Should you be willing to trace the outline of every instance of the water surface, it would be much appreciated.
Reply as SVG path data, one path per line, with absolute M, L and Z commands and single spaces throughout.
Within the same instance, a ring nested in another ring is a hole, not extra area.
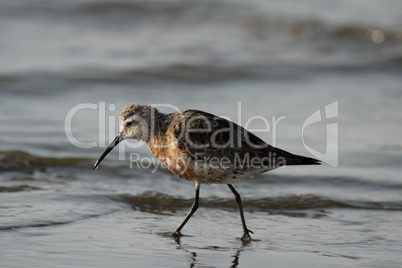
M 0 0 L 0 166 L 0 263 L 2 267 L 46 266 L 57 267 L 268 267 L 398 267 L 402 265 L 402 201 L 401 197 L 402 123 L 400 108 L 402 97 L 402 24 L 399 1 L 336 1 L 280 1 L 207 1 L 199 2 L 173 1 L 12 1 Z M 311 156 L 306 147 L 325 154 L 327 139 L 327 124 L 338 123 L 338 165 L 287 167 L 235 184 L 243 200 L 246 219 L 255 241 L 246 245 L 240 241 L 241 225 L 234 197 L 226 185 L 201 185 L 201 206 L 183 230 L 184 237 L 174 239 L 163 234 L 175 230 L 193 203 L 194 184 L 178 179 L 154 161 L 145 145 L 135 148 L 126 141 L 108 155 L 98 170 L 92 171 L 93 164 L 117 132 L 119 112 L 129 103 L 150 104 L 170 104 L 183 110 L 193 108 L 224 116 L 251 129 L 264 129 L 262 120 L 246 121 L 254 116 L 265 117 L 271 126 L 280 117 L 276 130 L 255 133 L 267 142 L 294 153 Z M 304 145 L 302 137 L 303 122 L 319 109 L 324 119 L 304 129 Z M 336 102 L 339 116 L 325 120 L 325 106 Z M 71 130 L 74 141 L 87 144 L 86 148 L 76 146 L 65 133 Z M 72 116 L 66 129 L 66 120 L 77 105 L 85 105 Z M 136 158 L 130 162 L 132 152 Z

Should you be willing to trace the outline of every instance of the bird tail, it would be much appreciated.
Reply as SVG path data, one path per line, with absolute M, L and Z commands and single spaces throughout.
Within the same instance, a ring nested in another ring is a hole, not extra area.
M 287 165 L 320 165 L 321 163 L 322 162 L 318 160 L 313 158 L 297 155 L 293 155 L 289 157 L 285 157 L 286 166 Z

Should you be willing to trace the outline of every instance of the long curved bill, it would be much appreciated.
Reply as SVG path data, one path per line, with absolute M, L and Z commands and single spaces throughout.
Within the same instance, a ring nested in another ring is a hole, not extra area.
M 104 152 L 96 162 L 93 169 L 97 169 L 100 163 L 112 149 L 120 143 L 125 138 L 123 133 L 119 133 L 111 143 L 106 149 Z

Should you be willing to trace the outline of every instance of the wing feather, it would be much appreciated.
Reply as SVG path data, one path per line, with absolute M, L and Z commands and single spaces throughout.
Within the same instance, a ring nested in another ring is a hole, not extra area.
M 210 164 L 214 163 L 218 165 L 222 168 L 222 164 L 227 165 L 233 171 L 238 172 L 262 169 L 267 170 L 275 168 L 286 164 L 287 159 L 293 159 L 297 156 L 275 147 L 271 146 L 255 135 L 235 123 L 209 113 L 196 110 L 187 110 L 180 113 L 180 116 L 175 116 L 175 120 L 172 125 L 178 144 L 179 149 L 189 155 L 196 161 L 206 164 Z

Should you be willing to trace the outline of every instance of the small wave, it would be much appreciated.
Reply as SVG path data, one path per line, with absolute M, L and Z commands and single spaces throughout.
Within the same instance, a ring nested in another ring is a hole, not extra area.
M 291 186 L 316 187 L 322 186 L 325 187 L 343 188 L 348 189 L 352 188 L 367 189 L 374 189 L 395 190 L 402 189 L 402 184 L 398 182 L 393 181 L 381 180 L 369 180 L 357 177 L 347 176 L 348 175 L 338 176 L 329 176 L 325 177 L 319 176 L 303 176 L 271 174 L 270 173 L 269 178 L 262 176 L 248 182 L 248 184 L 252 182 L 256 184 L 283 185 L 285 188 L 287 185 Z
M 361 40 L 367 41 L 371 39 L 371 33 L 378 34 L 386 40 L 391 41 L 402 40 L 402 32 L 398 29 L 372 29 L 361 24 L 343 24 L 331 25 L 331 23 L 312 17 L 300 20 L 289 19 L 279 15 L 270 13 L 256 5 L 252 4 L 245 4 L 240 2 L 220 1 L 198 1 L 192 2 L 176 0 L 174 1 L 100 1 L 84 3 L 72 6 L 71 8 L 59 7 L 67 12 L 75 14 L 80 12 L 86 16 L 97 16 L 107 20 L 108 16 L 113 15 L 113 20 L 120 19 L 135 21 L 139 22 L 153 20 L 179 24 L 191 21 L 203 23 L 208 23 L 212 21 L 228 22 L 233 26 L 240 26 L 250 33 L 255 35 L 259 38 L 266 36 L 270 36 L 269 32 L 276 31 L 283 32 L 294 35 L 302 35 L 311 38 L 317 37 L 334 38 Z
M 398 41 L 402 40 L 402 31 L 399 29 L 375 29 L 361 25 L 345 24 L 331 25 L 323 21 L 313 20 L 307 20 L 291 22 L 283 21 L 279 20 L 275 22 L 280 30 L 293 35 L 302 35 L 311 38 L 316 38 L 337 39 L 343 39 L 347 38 L 348 40 L 352 39 L 354 41 L 360 40 L 365 41 L 376 41 L 371 39 L 377 35 L 387 41 Z M 266 22 L 261 25 L 268 24 L 272 24 L 272 22 Z
M 61 225 L 73 223 L 74 221 L 59 222 L 57 221 L 51 221 L 47 222 L 39 223 L 34 223 L 22 225 L 3 226 L 0 226 L 0 231 L 8 231 L 25 228 L 34 228 L 47 227 Z
M 315 195 L 292 195 L 288 196 L 284 196 L 264 198 L 254 199 L 243 199 L 243 206 L 250 212 L 261 212 L 290 211 L 314 210 L 333 209 L 351 209 L 374 210 L 381 210 L 402 211 L 402 202 L 385 202 L 363 201 L 336 200 Z M 121 195 L 110 197 L 112 200 L 129 204 L 135 209 L 148 212 L 162 214 L 167 211 L 172 212 L 189 209 L 193 201 L 192 199 L 184 199 L 170 196 L 162 193 L 152 192 L 147 192 L 138 196 Z M 236 203 L 234 199 L 212 198 L 204 199 L 200 197 L 200 203 L 202 207 L 225 209 L 232 209 L 237 207 Z
M 311 63 L 313 62 L 287 64 L 283 62 L 266 62 L 261 58 L 261 62 L 246 62 L 223 65 L 198 62 L 188 63 L 177 59 L 169 64 L 158 65 L 153 67 L 145 66 L 131 67 L 121 68 L 109 67 L 100 68 L 92 66 L 79 67 L 72 70 L 71 69 L 58 72 L 48 71 L 32 71 L 24 73 L 15 72 L 15 73 L 0 74 L 0 83 L 6 84 L 13 83 L 14 88 L 17 82 L 22 84 L 26 83 L 33 84 L 40 88 L 44 83 L 57 83 L 100 84 L 125 85 L 134 85 L 154 83 L 210 83 L 230 81 L 246 80 L 255 81 L 259 79 L 263 80 L 278 81 L 298 81 L 314 75 L 325 73 L 375 73 L 399 74 L 399 71 L 402 65 L 402 58 L 399 54 L 395 54 L 368 61 L 323 63 L 321 62 Z M 42 93 L 45 94 L 51 94 L 50 90 Z M 16 94 L 14 89 L 10 94 Z
M 292 68 L 277 66 L 265 66 L 257 64 L 217 65 L 211 65 L 203 63 L 184 63 L 179 60 L 170 64 L 161 65 L 153 67 L 117 68 L 99 68 L 88 66 L 84 69 L 80 67 L 78 72 L 69 70 L 61 72 L 50 72 L 46 71 L 40 72 L 5 74 L 0 74 L 0 82 L 7 83 L 11 81 L 23 83 L 25 81 L 32 83 L 43 83 L 43 81 L 58 81 L 78 83 L 127 84 L 137 84 L 155 82 L 187 82 L 192 83 L 230 81 L 245 79 L 268 78 L 272 80 L 286 80 L 298 78 L 297 71 L 291 72 Z M 289 72 L 283 72 L 282 68 L 286 68 Z
M 74 218 L 76 219 L 63 221 L 41 220 L 34 220 L 31 222 L 26 224 L 22 223 L 20 224 L 8 225 L 0 226 L 0 231 L 8 231 L 25 228 L 39 228 L 57 226 L 61 225 L 65 225 L 74 223 L 78 221 L 88 220 L 89 219 L 102 217 L 116 212 L 118 210 L 111 210 L 111 211 L 105 214 L 91 214 L 79 217 Z
M 261 77 L 264 75 L 257 66 L 216 66 L 201 64 L 189 64 L 175 63 L 173 64 L 164 66 L 137 68 L 122 70 L 99 70 L 89 73 L 79 73 L 69 74 L 66 78 L 71 81 L 80 82 L 105 83 L 119 84 L 144 82 L 155 81 L 171 81 L 204 82 L 214 82 L 227 80 Z
M 29 191 L 38 190 L 42 190 L 42 188 L 32 186 L 28 185 L 17 185 L 15 186 L 0 186 L 0 193 L 5 192 L 16 192 Z
M 47 16 L 58 21 L 62 18 L 75 21 L 82 20 L 86 24 L 94 22 L 103 28 L 114 27 L 132 27 L 141 22 L 144 26 L 149 24 L 151 20 L 161 27 L 160 30 L 166 31 L 166 25 L 182 25 L 192 27 L 191 23 L 204 24 L 209 27 L 226 24 L 229 31 L 235 28 L 242 30 L 251 37 L 264 40 L 270 39 L 279 33 L 298 35 L 318 41 L 332 39 L 349 39 L 367 41 L 375 43 L 380 40 L 391 41 L 402 41 L 402 33 L 399 27 L 375 29 L 369 27 L 378 23 L 367 24 L 355 22 L 351 20 L 339 21 L 335 23 L 322 17 L 314 15 L 298 19 L 290 13 L 280 13 L 276 14 L 256 3 L 243 3 L 239 1 L 186 1 L 182 0 L 164 1 L 157 0 L 139 1 L 62 1 L 49 5 L 45 2 L 26 3 L 13 5 L 4 5 L 4 15 L 17 15 L 25 17 L 35 15 L 40 17 Z
M 92 14 L 123 13 L 139 14 L 144 15 L 154 15 L 162 13 L 169 14 L 176 14 L 188 9 L 197 5 L 196 1 L 192 3 L 188 2 L 170 1 L 166 2 L 146 1 L 134 1 L 130 2 L 114 1 L 97 1 L 99 2 L 83 3 L 77 9 L 85 13 Z
M 87 162 L 89 160 L 82 158 L 53 158 L 41 157 L 37 156 L 21 151 L 0 151 L 0 172 L 9 171 L 25 171 L 41 169 L 45 169 L 46 167 L 57 166 L 76 166 L 81 165 Z
M 114 74 L 114 82 L 118 77 L 118 81 L 142 80 L 154 79 L 159 80 L 177 80 L 193 82 L 200 82 L 204 81 L 211 82 L 237 79 L 264 77 L 267 75 L 260 66 L 240 65 L 232 65 L 224 66 L 203 64 L 201 63 L 197 64 L 179 63 L 179 62 L 168 65 L 150 68 L 140 68 L 129 70 L 122 70 L 119 72 Z
M 88 3 L 84 3 L 78 6 L 76 10 L 87 15 L 104 15 L 117 14 L 122 15 L 126 14 L 135 19 L 150 18 L 157 19 L 155 18 L 167 17 L 176 19 L 180 16 L 187 19 L 204 19 L 213 17 L 217 18 L 227 14 L 237 17 L 246 10 L 245 5 L 238 3 L 231 3 L 220 1 L 177 1 L 133 1 L 129 2 L 117 1 L 101 1 Z

